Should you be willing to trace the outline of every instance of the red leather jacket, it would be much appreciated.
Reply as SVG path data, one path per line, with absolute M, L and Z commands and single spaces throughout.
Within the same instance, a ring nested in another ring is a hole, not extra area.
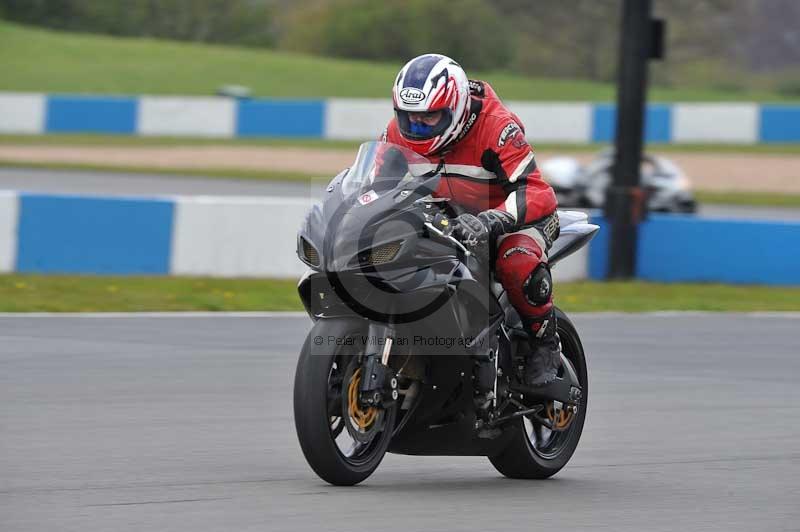
M 497 209 L 511 213 L 516 221 L 514 231 L 535 224 L 552 214 L 558 205 L 553 190 L 542 178 L 535 162 L 532 149 L 525 139 L 523 126 L 518 117 L 504 106 L 492 88 L 486 82 L 470 80 L 472 102 L 470 118 L 459 139 L 440 153 L 429 156 L 431 162 L 437 164 L 444 158 L 443 177 L 435 195 L 450 198 L 473 214 L 490 209 Z M 400 133 L 395 119 L 391 119 L 381 139 L 402 146 L 410 147 Z

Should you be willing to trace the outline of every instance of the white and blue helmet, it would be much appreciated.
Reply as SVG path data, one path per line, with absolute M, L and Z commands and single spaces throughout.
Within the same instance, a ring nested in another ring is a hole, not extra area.
M 468 120 L 470 112 L 470 97 L 469 82 L 465 72 L 459 64 L 449 57 L 439 54 L 425 54 L 412 59 L 402 68 L 397 77 L 393 89 L 393 102 L 399 130 L 414 151 L 422 155 L 428 155 L 441 150 L 457 139 Z M 413 126 L 408 116 L 409 112 L 433 112 L 443 110 L 443 116 L 435 126 L 422 129 Z

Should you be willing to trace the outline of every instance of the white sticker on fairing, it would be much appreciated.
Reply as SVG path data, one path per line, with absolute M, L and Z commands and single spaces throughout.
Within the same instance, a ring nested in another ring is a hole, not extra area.
M 513 138 L 520 131 L 520 127 L 515 123 L 511 123 L 507 124 L 501 132 L 498 141 L 498 146 L 500 147 L 504 146 L 507 141 Z
M 401 100 L 406 103 L 413 104 L 419 103 L 426 97 L 424 92 L 416 88 L 412 88 L 406 87 L 400 91 L 399 95 Z
M 361 205 L 366 205 L 376 200 L 379 196 L 373 189 L 363 194 L 358 197 L 358 200 Z

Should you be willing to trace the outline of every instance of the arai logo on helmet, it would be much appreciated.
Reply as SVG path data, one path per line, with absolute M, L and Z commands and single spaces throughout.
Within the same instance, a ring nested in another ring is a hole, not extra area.
M 402 89 L 399 95 L 401 100 L 406 103 L 413 104 L 421 102 L 426 97 L 424 92 L 416 88 L 411 88 L 407 87 L 407 88 Z

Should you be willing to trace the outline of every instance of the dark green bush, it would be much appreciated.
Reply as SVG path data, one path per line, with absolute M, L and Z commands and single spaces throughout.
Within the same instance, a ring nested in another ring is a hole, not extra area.
M 12 21 L 58 29 L 125 36 L 141 36 L 183 40 L 264 46 L 273 44 L 273 30 L 272 13 L 263 2 L 253 2 L 249 0 L 0 0 L 0 15 Z
M 384 2 L 365 0 L 337 0 L 309 9 L 297 10 L 288 23 L 282 41 L 283 47 L 317 54 L 356 58 L 386 60 L 407 60 L 422 53 L 435 52 L 446 54 L 457 60 L 467 69 L 492 69 L 507 66 L 512 58 L 512 40 L 508 31 L 504 31 L 502 18 L 491 5 L 482 0 L 463 0 L 455 2 L 431 2 L 424 0 L 388 0 Z

